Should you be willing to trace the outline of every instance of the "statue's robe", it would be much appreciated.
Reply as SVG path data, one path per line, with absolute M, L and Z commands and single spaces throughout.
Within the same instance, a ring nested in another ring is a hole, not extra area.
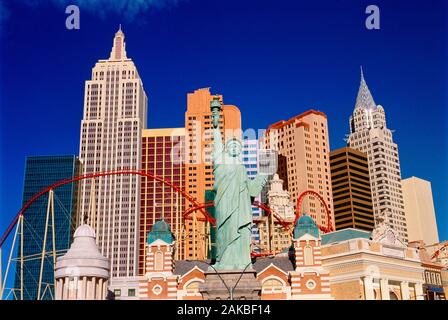
M 215 182 L 214 189 L 216 193 L 214 201 L 216 216 L 216 244 L 217 248 L 216 261 L 214 268 L 218 270 L 234 270 L 245 269 L 251 262 L 250 252 L 251 238 L 252 216 L 251 197 L 255 197 L 259 195 L 266 181 L 266 176 L 259 175 L 253 180 L 248 179 L 246 168 L 238 157 L 233 157 L 225 153 L 223 147 L 219 129 L 214 132 L 213 169 Z

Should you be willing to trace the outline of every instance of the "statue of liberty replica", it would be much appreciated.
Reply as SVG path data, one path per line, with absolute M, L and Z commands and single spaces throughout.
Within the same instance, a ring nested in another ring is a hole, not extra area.
M 228 294 L 220 282 L 227 279 L 231 289 L 240 293 L 236 295 L 248 299 L 257 299 L 256 295 L 259 291 L 259 285 L 255 279 L 255 272 L 251 267 L 251 239 L 252 217 L 251 197 L 256 197 L 261 191 L 267 180 L 267 174 L 259 174 L 253 181 L 248 178 L 246 168 L 242 162 L 242 142 L 234 136 L 229 138 L 224 144 L 219 126 L 220 102 L 215 96 L 211 103 L 213 127 L 213 145 L 212 154 L 215 196 L 214 200 L 216 224 L 216 262 L 207 273 L 209 284 L 204 292 L 206 298 L 223 298 Z M 243 280 L 234 287 L 238 279 Z M 219 273 L 220 279 L 216 279 L 216 273 Z M 233 293 L 229 297 L 233 299 Z

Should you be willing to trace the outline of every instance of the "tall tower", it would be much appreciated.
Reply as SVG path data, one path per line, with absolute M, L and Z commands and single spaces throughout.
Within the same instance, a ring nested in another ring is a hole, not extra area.
M 346 147 L 330 152 L 330 160 L 335 220 L 336 230 L 348 228 L 354 228 L 372 231 L 374 227 L 374 219 L 368 167 L 367 155 L 363 152 Z
M 183 220 L 182 215 L 185 210 L 186 199 L 181 195 L 169 186 L 155 180 L 142 178 L 141 185 L 140 229 L 139 258 L 139 275 L 145 274 L 146 259 L 146 238 L 148 233 L 156 222 L 162 219 L 169 224 L 174 236 L 177 240 L 175 246 L 175 259 L 180 260 L 185 259 L 181 232 Z M 185 189 L 185 128 L 162 128 L 160 129 L 147 129 L 143 130 L 142 153 L 142 171 L 149 174 L 153 174 L 166 180 L 183 190 Z
M 247 170 L 247 174 L 249 179 L 253 179 L 257 176 L 258 172 L 258 156 L 259 144 L 257 139 L 251 139 L 248 137 L 243 139 L 243 146 L 242 150 L 243 158 L 242 156 L 243 163 Z M 260 239 L 259 235 L 259 231 L 255 223 L 252 227 L 252 241 L 258 244 Z M 260 208 L 253 206 L 252 209 L 253 218 L 257 219 L 261 217 L 262 213 Z M 260 202 L 262 197 L 258 196 L 254 198 L 254 200 Z
M 138 170 L 141 166 L 141 153 L 142 129 L 146 128 L 147 108 L 147 96 L 143 88 L 142 81 L 132 60 L 126 57 L 124 35 L 120 27 L 115 35 L 109 59 L 98 61 L 92 71 L 92 79 L 85 82 L 84 115 L 81 123 L 80 146 L 80 158 L 83 164 L 83 174 L 107 171 L 126 170 Z M 81 187 L 81 219 L 89 217 L 88 222 L 96 230 L 98 247 L 103 255 L 111 260 L 111 278 L 133 276 L 137 274 L 139 209 L 140 187 L 140 177 L 132 175 L 115 175 L 96 178 L 94 185 L 92 180 L 83 180 Z M 94 187 L 95 196 L 91 193 Z
M 209 88 L 197 89 L 192 93 L 188 93 L 187 100 L 187 110 L 185 114 L 185 128 L 186 132 L 185 139 L 186 160 L 185 175 L 186 179 L 185 190 L 201 204 L 205 201 L 205 190 L 213 190 L 214 181 L 211 155 L 213 138 L 212 131 L 212 122 L 210 104 L 214 97 L 210 92 Z M 198 210 L 192 214 L 193 218 L 192 221 L 186 221 L 185 240 L 186 241 L 185 254 L 186 258 L 191 259 L 205 259 L 207 250 L 205 246 L 207 237 L 207 232 L 205 224 L 199 220 L 203 219 L 202 215 Z M 223 139 L 227 139 L 230 135 L 241 134 L 241 115 L 239 109 L 233 105 L 222 105 L 219 123 Z M 220 94 L 219 96 L 221 103 L 224 98 Z
M 354 111 L 350 119 L 350 133 L 348 139 L 348 146 L 361 151 L 367 154 L 375 222 L 381 214 L 386 214 L 389 222 L 393 228 L 397 231 L 404 241 L 408 241 L 408 235 L 405 216 L 403 200 L 399 158 L 397 145 L 393 141 L 392 131 L 387 128 L 384 108 L 380 105 L 376 104 L 367 85 L 361 67 L 361 80 Z
M 278 152 L 278 172 L 279 176 L 284 182 L 284 187 L 289 193 L 292 201 L 295 203 L 302 192 L 310 189 L 316 191 L 325 201 L 331 214 L 333 215 L 333 209 L 330 168 L 329 153 L 329 142 L 327 116 L 322 112 L 313 110 L 309 110 L 286 121 L 284 120 L 275 123 L 269 126 L 266 132 L 265 143 L 266 148 L 273 149 Z M 326 211 L 321 204 L 318 198 L 311 196 L 304 200 L 304 210 L 316 221 L 318 225 L 326 226 L 327 222 L 327 218 Z M 334 229 L 334 218 L 332 215 L 331 220 Z
M 423 240 L 427 246 L 439 242 L 438 232 L 432 193 L 431 182 L 415 177 L 411 177 L 402 180 L 403 194 L 406 219 L 408 230 L 408 235 L 409 241 L 416 241 Z

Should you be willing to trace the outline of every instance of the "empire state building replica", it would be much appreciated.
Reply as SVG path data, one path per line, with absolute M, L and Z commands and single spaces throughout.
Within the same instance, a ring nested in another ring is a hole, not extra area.
M 138 71 L 132 60 L 126 56 L 125 37 L 120 27 L 115 35 L 109 59 L 99 60 L 92 69 L 91 79 L 85 82 L 84 110 L 80 135 L 80 157 L 83 174 L 89 174 L 108 171 L 137 170 L 141 169 L 141 151 L 142 131 L 146 126 L 148 100 Z M 90 179 L 86 179 L 81 182 L 79 220 L 88 218 L 88 223 L 95 229 L 99 251 L 110 260 L 111 278 L 135 276 L 138 256 L 138 231 L 140 178 L 135 175 L 111 175 Z
M 350 133 L 347 140 L 349 147 L 359 150 L 367 154 L 372 195 L 374 215 L 376 224 L 380 217 L 385 217 L 387 221 L 399 234 L 402 239 L 407 242 L 408 238 L 403 201 L 400 166 L 397 144 L 393 140 L 393 135 L 391 130 L 387 126 L 384 108 L 380 105 L 376 104 L 368 87 L 361 68 L 361 80 L 354 111 L 350 119 Z

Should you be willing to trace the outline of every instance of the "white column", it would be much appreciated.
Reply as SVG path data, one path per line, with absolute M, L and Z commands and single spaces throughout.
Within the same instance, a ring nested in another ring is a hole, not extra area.
M 63 289 L 63 300 L 68 300 L 69 298 L 69 278 L 67 277 L 64 278 Z
M 87 279 L 86 288 L 86 295 L 85 299 L 88 300 L 92 300 L 91 295 L 91 278 L 89 278 Z
M 390 294 L 389 290 L 388 279 L 386 278 L 382 278 L 381 280 L 380 278 L 380 282 L 381 294 L 382 300 L 390 300 Z
M 60 288 L 60 284 L 59 280 L 60 279 L 56 280 L 55 296 L 55 300 L 60 300 L 59 296 L 61 295 L 59 294 Z
M 400 284 L 402 300 L 410 300 L 409 285 L 407 281 L 402 281 Z
M 78 300 L 85 300 L 86 298 L 86 278 L 87 277 L 83 276 L 81 282 L 80 289 L 78 295 Z
M 365 300 L 373 300 L 375 299 L 374 294 L 373 284 L 373 280 L 372 276 L 366 276 L 364 277 L 363 278 L 363 282 L 364 290 Z
M 103 296 L 102 295 L 102 300 L 105 300 L 107 295 L 107 280 L 103 282 L 102 294 Z
M 96 277 L 92 277 L 91 282 L 91 298 L 89 299 L 94 300 L 96 299 Z
M 75 276 L 77 277 L 74 277 L 73 286 L 73 299 L 76 300 L 78 299 L 79 291 L 79 287 L 78 289 L 79 283 L 79 277 Z
M 417 283 L 416 282 L 415 287 L 416 300 L 424 300 L 425 296 L 424 298 L 422 283 Z
M 103 296 L 102 298 L 103 292 L 103 278 L 100 278 L 99 280 L 97 294 L 97 300 L 103 300 Z

